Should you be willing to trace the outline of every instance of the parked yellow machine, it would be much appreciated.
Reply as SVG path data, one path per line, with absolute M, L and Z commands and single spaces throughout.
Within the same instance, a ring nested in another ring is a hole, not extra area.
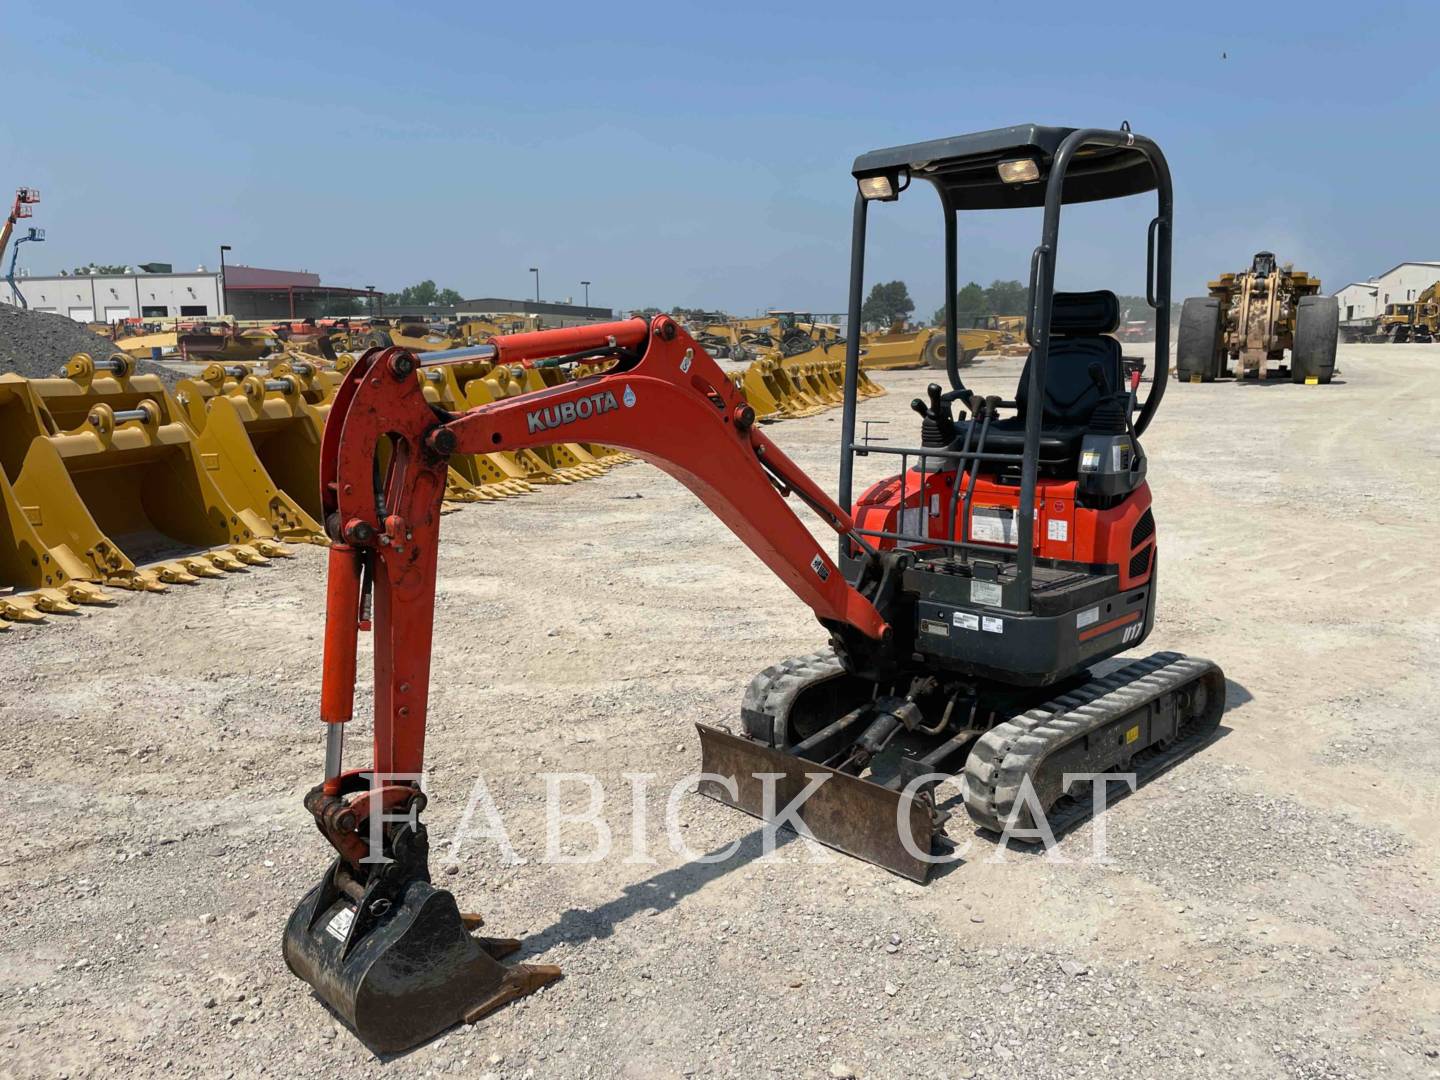
M 1268 378 L 1272 374 L 1287 370 L 1293 383 L 1329 383 L 1333 375 L 1339 330 L 1338 300 L 1320 295 L 1321 281 L 1287 265 L 1279 266 L 1273 253 L 1264 250 L 1254 256 L 1249 270 L 1225 274 L 1208 284 L 1209 295 L 1184 300 L 1177 344 L 1177 375 L 1182 383 L 1209 382 L 1224 376 Z
M 1412 321 L 1411 338 L 1418 343 L 1433 343 L 1440 334 L 1440 281 L 1437 281 L 1422 291 L 1416 301 Z
M 1379 341 L 1389 343 L 1432 343 L 1440 333 L 1440 280 L 1422 291 L 1414 301 L 1388 304 L 1377 320 L 1376 331 Z
M 930 354 L 934 352 L 937 344 L 943 348 L 943 332 L 934 328 L 908 329 L 902 319 L 897 321 L 884 331 L 862 333 L 860 361 L 863 368 L 874 370 L 917 368 L 931 364 Z

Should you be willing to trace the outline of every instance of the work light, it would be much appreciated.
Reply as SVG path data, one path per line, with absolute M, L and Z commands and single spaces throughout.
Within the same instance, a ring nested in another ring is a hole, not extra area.
M 891 178 L 885 175 L 861 178 L 858 182 L 861 195 L 868 200 L 888 200 L 895 197 L 895 190 Z
M 997 167 L 1000 178 L 1007 183 L 1015 184 L 1033 182 L 1039 179 L 1040 174 L 1039 165 L 1032 159 L 1026 158 L 1008 160 L 1000 162 Z

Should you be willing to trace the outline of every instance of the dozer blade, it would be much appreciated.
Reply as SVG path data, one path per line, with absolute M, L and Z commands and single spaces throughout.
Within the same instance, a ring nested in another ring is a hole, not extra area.
M 785 809 L 818 776 L 826 777 L 799 808 L 796 815 L 818 842 L 917 882 L 925 882 L 931 866 L 922 856 L 929 854 L 938 831 L 928 798 L 903 796 L 901 792 L 717 729 L 697 723 L 702 749 L 702 773 L 733 779 L 736 797 L 717 779 L 701 779 L 698 792 L 763 820 Z M 767 806 L 766 787 L 774 793 Z
M 337 859 L 318 886 L 307 895 L 289 918 L 282 947 L 290 971 L 309 984 L 368 1048 L 380 1055 L 407 1050 L 462 1022 L 473 1023 L 489 1013 L 560 978 L 560 969 L 550 964 L 501 964 L 500 958 L 520 948 L 517 940 L 471 936 L 475 916 L 462 916 L 452 894 L 418 878 L 409 882 L 395 901 L 363 893 L 358 902 L 340 884 Z

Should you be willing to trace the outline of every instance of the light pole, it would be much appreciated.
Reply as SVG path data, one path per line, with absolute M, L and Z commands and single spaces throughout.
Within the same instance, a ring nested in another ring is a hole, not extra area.
M 584 288 L 585 304 L 587 308 L 589 307 L 588 290 L 591 283 L 590 281 L 582 281 L 581 283 Z
M 219 248 L 220 258 L 219 307 L 219 314 L 223 316 L 227 313 L 227 307 L 225 293 L 225 253 L 233 249 L 229 244 L 221 244 Z
M 540 301 L 540 286 L 539 267 L 533 267 L 529 269 L 531 273 L 535 274 L 535 298 L 537 305 Z
M 376 302 L 377 298 L 375 292 L 375 286 L 371 284 L 366 286 L 369 301 L 370 313 L 371 317 L 376 317 L 377 313 L 377 306 Z

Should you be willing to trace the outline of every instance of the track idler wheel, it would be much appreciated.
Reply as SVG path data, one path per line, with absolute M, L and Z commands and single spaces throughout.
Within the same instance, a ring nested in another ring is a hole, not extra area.
M 470 1023 L 558 979 L 561 969 L 552 965 L 501 963 L 501 959 L 521 948 L 518 939 L 484 938 L 470 932 L 482 922 L 478 916 L 462 915 L 451 892 L 432 886 L 426 864 L 427 845 L 422 825 L 413 831 L 407 824 L 394 835 L 390 864 L 375 866 L 363 883 L 343 858 L 338 859 L 293 912 L 286 927 L 283 949 L 286 962 L 372 1051 L 383 1055 L 407 1050 L 462 1022 Z

